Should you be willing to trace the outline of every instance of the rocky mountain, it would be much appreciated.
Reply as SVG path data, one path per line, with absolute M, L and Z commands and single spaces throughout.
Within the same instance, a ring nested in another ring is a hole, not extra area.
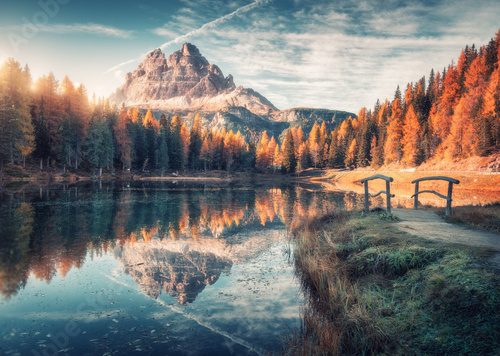
M 166 58 L 164 53 L 159 49 L 150 52 L 139 66 L 132 72 L 127 74 L 123 86 L 112 96 L 112 101 L 118 104 L 123 103 L 127 106 L 133 106 L 170 111 L 207 111 L 216 112 L 226 107 L 241 106 L 259 115 L 265 115 L 277 110 L 271 102 L 254 90 L 235 86 L 232 75 L 225 77 L 219 67 L 208 62 L 194 45 L 185 43 L 180 50 L 176 51 Z
M 301 126 L 305 131 L 309 131 L 312 126 L 315 122 L 319 123 L 324 121 L 326 124 L 328 129 L 332 129 L 350 116 L 356 117 L 353 113 L 343 111 L 324 109 L 302 108 L 293 108 L 285 110 L 276 111 L 271 114 L 271 119 L 276 122 L 287 123 L 292 126 Z
M 217 65 L 209 63 L 196 46 L 185 42 L 182 48 L 167 57 L 159 48 L 150 52 L 134 71 L 127 74 L 124 83 L 110 99 L 116 104 L 145 109 L 151 109 L 158 113 L 176 113 L 188 118 L 195 112 L 202 113 L 206 126 L 238 130 L 249 136 L 256 136 L 265 130 L 277 136 L 285 129 L 292 126 L 302 126 L 307 132 L 315 122 L 326 121 L 330 129 L 350 115 L 356 116 L 347 112 L 323 109 L 299 108 L 279 110 L 266 98 L 252 89 L 235 85 L 232 75 L 225 76 Z

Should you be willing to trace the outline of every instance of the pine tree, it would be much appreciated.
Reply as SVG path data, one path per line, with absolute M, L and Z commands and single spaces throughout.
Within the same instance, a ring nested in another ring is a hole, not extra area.
M 34 150 L 34 132 L 31 119 L 29 104 L 30 94 L 29 95 L 30 79 L 29 72 L 22 69 L 19 63 L 10 58 L 0 69 L 0 161 L 8 159 L 12 163 L 18 158 L 22 158 L 24 165 L 25 158 Z M 0 167 L 3 165 L 1 161 Z
M 165 171 L 169 169 L 169 151 L 168 147 L 169 133 L 169 129 L 166 123 L 161 125 L 160 132 L 158 139 L 158 167 L 161 171 L 163 176 Z
M 294 141 L 292 133 L 288 130 L 283 141 L 282 150 L 282 166 L 284 171 L 288 173 L 293 173 L 296 169 L 296 161 L 294 149 Z
M 52 159 L 53 162 L 58 158 L 63 139 L 61 127 L 64 115 L 63 112 L 62 100 L 58 94 L 58 83 L 53 74 L 51 72 L 49 75 L 39 78 L 36 83 L 34 93 L 34 105 L 37 109 L 32 111 L 37 115 L 33 119 L 38 132 L 46 134 L 46 140 L 42 139 L 36 139 L 37 144 L 36 151 L 40 154 L 39 158 L 47 160 L 47 167 Z M 48 153 L 46 150 L 48 147 Z
M 143 170 L 149 167 L 153 168 L 157 168 L 159 154 L 157 145 L 158 139 L 158 132 L 160 128 L 159 122 L 155 118 L 151 111 L 149 109 L 143 119 L 143 124 L 145 135 L 145 151 L 146 155 L 144 163 L 142 168 Z
M 203 140 L 200 152 L 200 159 L 203 165 L 203 169 L 206 171 L 208 169 L 210 162 L 210 144 L 209 135 L 206 135 Z
M 94 114 L 90 121 L 89 130 L 84 147 L 84 153 L 87 160 L 90 164 L 92 168 L 99 169 L 99 176 L 102 172 L 102 168 L 106 165 L 107 161 L 106 152 L 107 150 L 105 146 L 107 141 L 106 136 L 105 122 L 99 118 Z
M 169 157 L 170 167 L 175 170 L 179 170 L 183 168 L 184 164 L 184 153 L 182 140 L 181 135 L 181 124 L 180 119 L 177 115 L 172 118 L 170 133 L 170 138 L 168 143 L 169 153 Z
M 197 169 L 199 166 L 199 159 L 202 143 L 201 121 L 201 117 L 199 113 L 197 113 L 194 118 L 193 125 L 191 129 L 190 135 L 189 154 L 188 160 L 189 162 L 189 166 L 193 169 Z
M 115 137 L 117 144 L 117 151 L 123 170 L 131 168 L 131 164 L 132 156 L 131 148 L 132 142 L 129 135 L 128 126 L 130 119 L 126 110 L 123 105 L 118 115 L 118 118 L 113 128 Z

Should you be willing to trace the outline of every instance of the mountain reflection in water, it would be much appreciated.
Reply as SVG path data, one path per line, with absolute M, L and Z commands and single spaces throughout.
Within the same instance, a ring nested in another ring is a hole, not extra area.
M 64 277 L 73 269 L 78 269 L 89 259 L 111 252 L 144 293 L 156 299 L 164 292 L 177 299 L 180 304 L 193 302 L 206 286 L 214 284 L 222 273 L 229 273 L 233 265 L 257 255 L 272 245 L 272 239 L 261 231 L 274 226 L 292 228 L 304 221 L 336 209 L 349 209 L 362 203 L 356 194 L 320 193 L 293 186 L 254 189 L 180 186 L 158 183 L 133 186 L 114 184 L 101 186 L 94 184 L 33 189 L 27 188 L 2 194 L 0 206 L 0 293 L 7 299 L 26 286 L 30 276 L 48 283 L 56 276 Z

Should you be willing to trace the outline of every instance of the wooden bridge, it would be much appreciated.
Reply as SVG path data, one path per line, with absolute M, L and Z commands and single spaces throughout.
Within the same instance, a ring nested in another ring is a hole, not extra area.
M 439 197 L 446 200 L 445 216 L 452 216 L 452 200 L 453 184 L 460 184 L 459 180 L 444 176 L 429 176 L 416 179 L 410 183 L 415 184 L 415 193 L 410 197 L 414 199 L 414 210 L 418 209 L 418 198 L 420 194 L 427 193 L 434 194 Z M 364 211 L 369 213 L 369 197 L 376 197 L 382 194 L 386 194 L 386 208 L 388 213 L 391 213 L 391 198 L 396 195 L 391 194 L 391 184 L 394 180 L 393 178 L 385 175 L 378 174 L 362 179 L 361 181 L 364 185 Z M 448 182 L 448 186 L 447 195 L 442 194 L 433 190 L 419 190 L 419 183 L 425 181 L 437 181 L 444 181 Z M 369 194 L 369 181 L 377 179 L 380 179 L 386 181 L 386 189 L 382 190 L 375 194 Z

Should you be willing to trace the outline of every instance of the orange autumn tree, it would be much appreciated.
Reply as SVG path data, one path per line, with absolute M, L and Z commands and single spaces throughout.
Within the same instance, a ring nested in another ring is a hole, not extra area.
M 345 166 L 349 168 L 354 166 L 356 160 L 357 142 L 355 138 L 350 142 L 350 143 L 347 150 L 344 163 L 345 163 Z
M 321 162 L 322 151 L 321 148 L 321 135 L 320 126 L 315 122 L 308 137 L 308 142 L 309 156 L 310 154 L 312 164 L 315 168 L 319 166 Z
M 269 149 L 270 138 L 266 130 L 262 134 L 260 139 L 257 144 L 256 153 L 256 166 L 258 169 L 265 170 L 269 168 L 271 162 L 268 149 Z M 274 150 L 273 153 L 274 155 Z
M 407 110 L 404 121 L 402 141 L 402 163 L 406 165 L 412 166 L 416 165 L 420 163 L 421 155 L 421 144 L 420 140 L 422 136 L 422 131 L 420 126 L 419 121 L 412 104 L 411 103 Z
M 396 163 L 400 161 L 402 157 L 402 141 L 403 132 L 402 115 L 401 98 L 400 93 L 398 88 L 394 99 L 391 104 L 391 113 L 389 117 L 386 135 L 386 141 L 384 147 L 384 158 L 385 164 Z

